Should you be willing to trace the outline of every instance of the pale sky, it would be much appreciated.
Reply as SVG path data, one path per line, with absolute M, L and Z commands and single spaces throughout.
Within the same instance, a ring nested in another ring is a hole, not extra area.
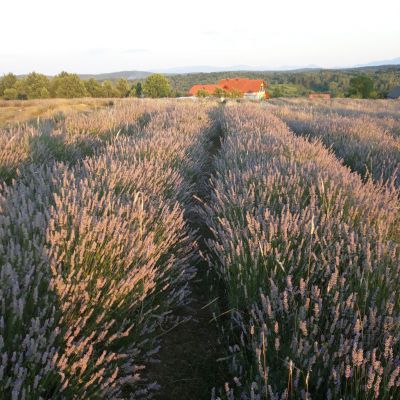
M 140 0 L 0 0 L 0 74 L 11 71 L 18 74 L 35 71 L 53 75 L 63 70 L 81 73 L 95 73 L 128 70 L 151 70 L 170 67 L 208 65 L 219 67 L 237 65 L 244 65 L 277 68 L 284 66 L 304 66 L 313 64 L 323 67 L 347 66 L 400 57 L 400 0 L 248 0 L 244 1 L 230 0 Z

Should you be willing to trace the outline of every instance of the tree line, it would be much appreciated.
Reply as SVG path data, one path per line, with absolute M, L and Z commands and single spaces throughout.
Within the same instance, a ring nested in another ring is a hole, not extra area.
M 172 93 L 170 85 L 167 79 L 163 76 L 159 74 L 150 75 L 147 79 L 142 82 L 130 82 L 126 79 L 121 79 L 114 81 L 107 80 L 100 82 L 95 79 L 82 80 L 77 74 L 62 72 L 54 77 L 50 78 L 40 73 L 33 72 L 22 78 L 19 78 L 12 73 L 5 74 L 0 80 L 0 97 L 6 100 L 21 100 L 34 99 L 59 98 L 102 97 L 106 98 L 143 97 L 168 97 Z
M 22 78 L 18 78 L 14 74 L 10 73 L 0 78 L 0 97 L 11 100 L 18 99 L 91 97 L 173 97 L 186 96 L 191 86 L 198 84 L 212 84 L 226 78 L 240 77 L 266 80 L 270 97 L 286 97 L 305 96 L 312 92 L 329 92 L 334 97 L 377 98 L 386 98 L 388 92 L 395 86 L 400 85 L 400 66 L 387 66 L 340 70 L 307 70 L 303 71 L 229 72 L 180 74 L 165 76 L 158 74 L 151 75 L 145 79 L 129 81 L 125 79 L 99 81 L 93 78 L 86 80 L 81 79 L 77 74 L 62 72 L 53 78 L 34 72 Z
M 232 72 L 199 73 L 172 75 L 168 77 L 174 91 L 184 95 L 194 84 L 212 84 L 222 79 L 240 77 L 254 79 L 261 79 L 267 82 L 270 97 L 282 97 L 305 96 L 312 92 L 329 92 L 334 97 L 354 97 L 377 98 L 386 98 L 389 91 L 394 87 L 400 84 L 400 66 L 390 66 L 335 70 L 271 71 L 260 71 L 254 72 L 250 71 Z

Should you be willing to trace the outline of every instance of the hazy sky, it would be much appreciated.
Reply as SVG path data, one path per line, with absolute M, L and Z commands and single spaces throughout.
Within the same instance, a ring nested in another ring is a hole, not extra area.
M 71 72 L 92 73 L 126 70 L 148 70 L 180 66 L 201 65 L 223 66 L 242 65 L 269 67 L 318 65 L 324 67 L 351 65 L 400 57 L 400 0 L 248 0 L 244 1 L 228 0 L 129 0 L 0 0 L 0 73 L 8 72 L 25 73 L 33 70 L 50 74 L 66 70 Z

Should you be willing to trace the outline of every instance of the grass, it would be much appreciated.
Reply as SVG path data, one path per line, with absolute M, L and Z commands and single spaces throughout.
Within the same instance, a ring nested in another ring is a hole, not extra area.
M 0 127 L 9 124 L 21 123 L 39 117 L 45 119 L 54 117 L 58 114 L 67 115 L 71 113 L 84 112 L 99 108 L 109 106 L 110 100 L 106 99 L 101 99 L 83 98 L 81 99 L 56 99 L 9 101 L 0 101 Z
M 268 86 L 268 91 L 272 93 L 276 93 L 277 92 L 279 93 L 279 97 L 295 97 L 304 95 L 307 91 L 307 90 L 304 86 L 292 84 L 272 84 Z

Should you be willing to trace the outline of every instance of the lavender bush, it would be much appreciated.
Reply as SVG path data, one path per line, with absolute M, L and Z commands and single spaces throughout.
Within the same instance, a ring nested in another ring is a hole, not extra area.
M 40 166 L 35 163 L 28 164 L 11 186 L 3 185 L 0 191 L 0 261 L 1 265 L 0 284 L 0 377 L 1 397 L 13 399 L 128 398 L 149 397 L 157 387 L 156 383 L 147 381 L 142 370 L 155 361 L 159 345 L 160 326 L 167 320 L 174 324 L 173 310 L 188 301 L 189 291 L 188 283 L 193 276 L 194 238 L 183 217 L 187 197 L 180 194 L 190 191 L 192 183 L 186 179 L 186 171 L 194 170 L 199 162 L 190 157 L 199 153 L 202 140 L 197 140 L 210 123 L 206 109 L 190 104 L 164 104 L 158 111 L 157 120 L 133 136 L 118 136 L 90 157 L 71 165 L 50 160 Z
M 223 397 L 248 399 L 327 398 L 398 398 L 400 385 L 399 332 L 400 327 L 399 306 L 399 204 L 396 192 L 393 188 L 362 181 L 357 174 L 352 173 L 319 143 L 310 143 L 304 139 L 295 137 L 279 119 L 257 106 L 232 106 L 226 108 L 223 118 L 226 139 L 215 162 L 216 174 L 211 183 L 213 190 L 212 202 L 204 206 L 204 215 L 214 235 L 207 243 L 211 253 L 210 264 L 223 282 L 231 317 L 224 334 L 231 338 L 230 355 L 234 384 L 226 385 Z
M 158 387 L 151 374 L 166 329 L 182 323 L 177 310 L 190 302 L 190 287 L 200 254 L 208 260 L 210 281 L 218 283 L 220 342 L 230 344 L 226 357 L 232 377 L 223 389 L 216 389 L 212 397 L 231 399 L 397 399 L 400 395 L 400 284 L 400 205 L 398 195 L 398 107 L 395 103 L 337 99 L 329 102 L 277 99 L 266 105 L 243 103 L 217 107 L 213 102 L 127 99 L 115 102 L 113 107 L 0 129 L 0 399 L 131 399 L 152 397 Z M 218 152 L 221 129 L 225 138 Z
M 400 146 L 399 132 L 400 126 L 400 109 L 397 103 L 388 101 L 382 102 L 365 101 L 359 105 L 360 101 L 352 100 L 343 101 L 335 100 L 333 104 L 315 103 L 303 100 L 299 101 L 288 101 L 277 106 L 272 105 L 268 108 L 284 120 L 295 133 L 302 135 L 306 135 L 312 139 L 321 139 L 326 146 L 332 148 L 337 156 L 347 165 L 364 176 L 370 175 L 377 181 L 381 180 L 388 181 L 394 178 L 397 186 L 399 186 Z M 343 112 L 343 104 L 353 105 L 352 113 Z M 386 115 L 379 104 L 386 106 Z M 357 112 L 354 108 L 357 104 L 360 109 Z

